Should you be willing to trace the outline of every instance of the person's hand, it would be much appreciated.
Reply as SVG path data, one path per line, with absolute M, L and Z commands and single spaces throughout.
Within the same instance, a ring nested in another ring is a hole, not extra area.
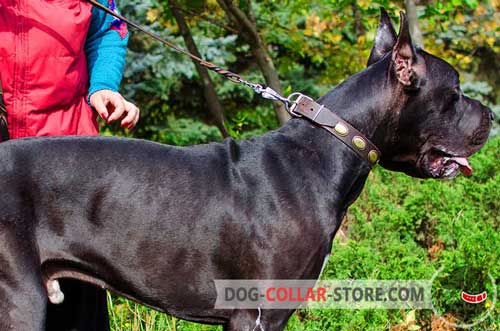
M 139 119 L 139 109 L 132 103 L 127 101 L 120 93 L 109 90 L 101 90 L 92 94 L 90 98 L 90 103 L 96 110 L 100 116 L 102 118 L 108 123 L 110 123 L 121 118 L 121 126 L 129 129 L 135 126 Z

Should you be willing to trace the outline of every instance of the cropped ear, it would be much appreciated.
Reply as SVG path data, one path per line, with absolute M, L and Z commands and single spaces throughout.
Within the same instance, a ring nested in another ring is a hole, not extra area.
M 392 53 L 392 60 L 393 60 L 397 78 L 399 82 L 405 86 L 410 86 L 415 80 L 414 66 L 416 59 L 416 51 L 411 39 L 408 21 L 406 14 L 404 12 L 400 12 L 400 27 L 398 37 Z
M 371 51 L 367 66 L 369 66 L 374 63 L 380 60 L 381 58 L 392 50 L 396 42 L 397 36 L 394 28 L 392 24 L 389 16 L 386 10 L 382 7 L 380 7 L 380 20 L 378 29 L 375 38 L 374 44 Z

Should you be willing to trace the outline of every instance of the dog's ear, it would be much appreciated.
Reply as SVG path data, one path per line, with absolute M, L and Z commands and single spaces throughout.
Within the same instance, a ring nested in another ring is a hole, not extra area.
M 380 7 L 380 20 L 378 29 L 375 38 L 374 44 L 371 51 L 367 66 L 369 66 L 374 63 L 378 61 L 385 55 L 392 50 L 396 42 L 397 38 L 395 30 L 392 24 L 389 16 L 386 10 L 382 7 Z
M 392 53 L 392 58 L 397 78 L 402 85 L 407 86 L 411 86 L 415 79 L 414 65 L 416 60 L 416 51 L 411 39 L 408 21 L 406 14 L 404 12 L 400 12 L 400 27 L 398 37 Z

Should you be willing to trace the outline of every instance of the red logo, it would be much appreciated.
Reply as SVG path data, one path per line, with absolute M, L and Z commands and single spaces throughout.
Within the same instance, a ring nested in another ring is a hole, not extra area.
M 461 293 L 461 297 L 463 301 L 474 304 L 480 303 L 486 300 L 487 296 L 487 292 L 485 291 L 481 292 L 483 293 L 477 294 L 476 295 L 465 293 L 467 292 L 462 291 Z

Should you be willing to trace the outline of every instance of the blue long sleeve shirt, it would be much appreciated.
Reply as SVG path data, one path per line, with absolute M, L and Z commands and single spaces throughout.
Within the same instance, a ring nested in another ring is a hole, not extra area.
M 89 87 L 89 97 L 97 91 L 107 89 L 107 90 L 118 91 L 119 86 L 122 79 L 129 36 L 125 23 L 106 13 L 102 10 L 94 7 L 92 10 L 92 17 L 85 46 L 85 51 L 87 58 L 90 84 Z M 116 5 L 114 0 L 99 0 L 100 3 L 115 11 L 117 10 Z

